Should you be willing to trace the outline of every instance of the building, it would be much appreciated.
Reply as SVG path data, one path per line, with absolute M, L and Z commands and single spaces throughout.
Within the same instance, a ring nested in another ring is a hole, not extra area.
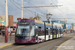
M 17 27 L 17 23 L 13 23 L 13 27 Z
M 1 30 L 5 28 L 5 15 L 0 15 L 0 28 Z M 9 28 L 11 26 L 13 26 L 13 15 L 8 15 L 8 24 Z
M 72 29 L 72 25 L 70 24 L 66 24 L 66 29 L 69 29 L 67 30 Z
M 8 26 L 13 26 L 13 15 L 9 15 L 8 18 Z M 5 15 L 0 15 L 0 21 L 1 21 L 5 22 Z

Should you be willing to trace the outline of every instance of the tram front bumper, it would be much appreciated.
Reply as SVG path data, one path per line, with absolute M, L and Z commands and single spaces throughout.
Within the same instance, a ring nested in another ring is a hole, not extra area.
M 32 38 L 30 39 L 15 39 L 15 43 L 36 43 L 36 40 Z

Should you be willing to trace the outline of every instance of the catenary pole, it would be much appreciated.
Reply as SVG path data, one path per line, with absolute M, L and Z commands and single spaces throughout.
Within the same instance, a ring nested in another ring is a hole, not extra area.
M 21 0 L 21 19 L 23 19 L 23 0 Z
M 7 4 L 7 0 L 5 0 L 6 6 L 6 10 L 5 21 L 5 43 L 9 42 L 8 41 L 8 35 L 7 37 L 8 29 L 8 9 Z

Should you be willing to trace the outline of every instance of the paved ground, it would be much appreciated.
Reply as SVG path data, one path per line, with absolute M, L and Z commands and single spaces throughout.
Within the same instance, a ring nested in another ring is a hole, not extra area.
M 8 43 L 14 43 L 14 40 L 15 36 L 8 36 Z M 0 35 L 0 43 L 5 43 L 5 36 Z
M 11 39 L 9 35 L 8 39 L 8 43 L 5 43 L 5 36 L 0 35 L 0 48 L 7 47 L 5 46 L 12 45 L 12 43 L 16 42 L 14 40 L 15 36 L 11 36 Z
M 65 35 L 64 37 L 57 39 L 52 40 L 45 42 L 37 44 L 13 44 L 12 46 L 4 47 L 6 48 L 1 48 L 0 50 L 56 50 L 57 49 L 57 45 L 58 46 L 62 43 L 71 38 L 74 36 L 75 36 L 75 34 L 67 34 L 69 35 Z
M 75 37 L 73 37 L 73 38 L 67 41 L 60 45 L 61 46 L 56 49 L 58 50 L 75 50 Z

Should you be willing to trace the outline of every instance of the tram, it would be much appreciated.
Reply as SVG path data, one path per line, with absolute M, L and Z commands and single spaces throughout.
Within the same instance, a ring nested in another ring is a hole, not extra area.
M 21 43 L 19 44 L 26 43 L 37 43 L 49 40 L 62 37 L 63 35 L 63 30 L 62 32 L 63 28 L 62 27 L 54 25 L 50 25 L 50 23 L 47 23 L 40 21 L 32 19 L 22 19 L 18 20 L 16 31 L 15 38 L 15 43 Z

